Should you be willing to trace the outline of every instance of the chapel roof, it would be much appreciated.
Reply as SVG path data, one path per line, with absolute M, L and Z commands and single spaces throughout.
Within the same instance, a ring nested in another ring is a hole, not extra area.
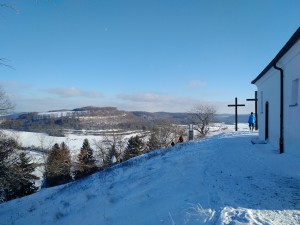
M 275 57 L 265 68 L 251 83 L 254 84 L 270 70 L 276 63 L 277 62 L 281 59 L 281 57 L 285 55 L 288 50 L 300 39 L 300 26 L 296 31 L 284 46 L 278 53 Z

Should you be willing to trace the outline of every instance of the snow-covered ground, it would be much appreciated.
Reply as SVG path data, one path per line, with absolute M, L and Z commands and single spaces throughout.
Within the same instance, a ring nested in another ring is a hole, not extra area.
M 17 140 L 24 147 L 33 147 L 45 149 L 51 149 L 55 143 L 61 144 L 59 143 L 65 142 L 68 146 L 70 150 L 72 155 L 76 155 L 79 154 L 81 148 L 83 143 L 84 139 L 88 139 L 90 143 L 91 147 L 94 147 L 94 143 L 103 140 L 103 136 L 99 135 L 93 135 L 89 134 L 85 135 L 80 135 L 72 134 L 72 132 L 67 133 L 65 137 L 61 137 L 49 136 L 48 134 L 42 133 L 26 132 L 20 131 L 6 130 L 2 130 L 5 134 Z M 146 133 L 142 131 L 130 132 L 123 132 L 122 137 L 126 140 L 132 136 Z M 90 133 L 83 130 L 81 133 Z
M 258 137 L 256 132 L 250 133 L 245 125 L 236 132 L 231 131 L 232 128 L 220 129 L 215 135 L 203 140 L 178 144 L 171 148 L 155 151 L 120 164 L 106 171 L 100 172 L 82 180 L 56 187 L 44 189 L 33 195 L 0 204 L 0 225 L 19 225 L 56 224 L 113 225 L 200 224 L 259 224 L 264 225 L 271 224 L 275 225 L 282 224 L 300 224 L 300 159 L 287 154 L 278 154 L 277 146 L 272 146 L 268 144 L 252 144 L 251 140 Z

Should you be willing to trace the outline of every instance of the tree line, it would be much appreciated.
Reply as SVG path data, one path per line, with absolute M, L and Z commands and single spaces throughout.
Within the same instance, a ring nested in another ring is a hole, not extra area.
M 38 132 L 44 132 L 52 136 L 64 136 L 67 129 L 82 130 L 82 129 L 89 130 L 121 129 L 128 130 L 149 130 L 153 124 L 150 122 L 142 118 L 140 118 L 127 111 L 125 116 L 121 115 L 122 111 L 115 110 L 111 111 L 111 116 L 103 115 L 105 110 L 95 110 L 93 111 L 85 111 L 87 112 L 76 111 L 66 114 L 46 114 L 40 115 L 39 113 L 35 112 L 24 113 L 15 118 L 5 117 L 2 123 L 2 127 L 6 129 L 12 129 L 21 131 Z
M 120 135 L 114 135 L 106 136 L 100 141 L 94 141 L 94 148 L 92 148 L 89 140 L 85 138 L 79 153 L 73 161 L 70 150 L 65 142 L 60 143 L 55 143 L 51 148 L 45 158 L 43 179 L 43 186 L 47 188 L 67 183 L 73 181 L 81 179 L 96 172 L 109 168 L 114 165 L 159 148 L 170 147 L 175 138 L 182 134 L 182 131 L 178 133 L 167 133 L 161 128 L 153 131 L 148 138 L 137 135 L 133 136 L 126 140 Z M 29 152 L 24 150 L 20 144 L 15 140 L 1 133 L 0 138 L 0 171 L 2 171 L 0 178 L 0 202 L 6 201 L 28 195 L 37 192 L 39 188 L 36 183 L 40 178 L 33 174 L 37 167 L 42 165 L 33 162 Z M 164 137 L 160 136 L 164 133 Z

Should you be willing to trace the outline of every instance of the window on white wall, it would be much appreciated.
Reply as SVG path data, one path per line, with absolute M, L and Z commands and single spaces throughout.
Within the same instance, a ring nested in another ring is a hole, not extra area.
M 298 103 L 298 96 L 299 82 L 299 78 L 298 78 L 292 81 L 292 90 L 291 101 L 291 105 L 289 106 L 296 106 Z
M 260 109 L 261 113 L 263 113 L 264 104 L 263 101 L 264 103 L 263 98 L 263 91 L 261 91 L 260 94 L 260 107 L 261 111 Z

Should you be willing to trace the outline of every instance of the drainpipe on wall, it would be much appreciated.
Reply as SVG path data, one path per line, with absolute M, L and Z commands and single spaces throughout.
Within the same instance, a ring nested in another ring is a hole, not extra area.
M 283 84 L 284 80 L 284 76 L 283 69 L 276 66 L 277 62 L 275 62 L 275 64 L 273 66 L 275 69 L 280 71 L 280 136 L 279 143 L 280 153 L 281 155 L 284 151 L 284 146 L 283 129 L 283 123 L 284 105 L 284 100 L 283 95 L 284 97 L 284 88 Z

